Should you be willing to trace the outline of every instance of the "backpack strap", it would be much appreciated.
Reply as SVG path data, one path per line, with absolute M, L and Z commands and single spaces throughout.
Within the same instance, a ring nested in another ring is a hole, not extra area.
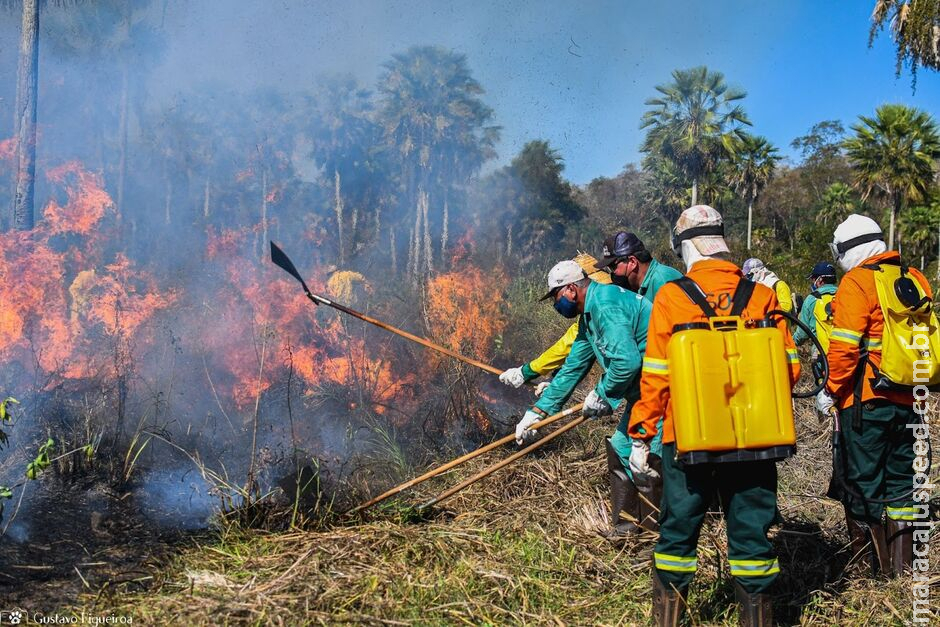
M 717 317 L 717 313 L 707 301 L 700 287 L 689 277 L 683 276 L 673 281 L 688 297 L 688 298 L 702 310 L 707 318 L 712 318 Z
M 814 290 L 809 294 L 818 300 L 822 300 L 822 295 L 818 290 Z
M 741 278 L 732 297 L 732 307 L 729 316 L 741 316 L 749 301 L 753 293 L 756 284 L 754 282 Z
M 684 276 L 672 282 L 682 289 L 692 302 L 698 306 L 708 318 L 719 317 L 714 309 L 707 301 L 700 287 L 689 277 Z M 740 316 L 746 307 L 754 291 L 755 283 L 745 279 L 740 278 L 732 298 L 730 316 Z

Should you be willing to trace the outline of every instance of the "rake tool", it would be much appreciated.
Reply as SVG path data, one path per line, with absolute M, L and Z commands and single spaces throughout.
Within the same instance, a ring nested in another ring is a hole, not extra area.
M 462 355 L 450 349 L 381 321 L 317 294 L 312 293 L 292 262 L 282 250 L 271 241 L 270 245 L 272 262 L 287 272 L 299 281 L 307 297 L 317 305 L 325 305 L 417 343 L 425 347 L 449 356 L 457 360 L 476 367 L 489 373 L 499 375 L 504 371 L 478 360 Z
M 516 435 L 510 434 L 506 436 L 433 469 L 420 476 L 398 485 L 350 510 L 347 514 L 355 514 L 405 490 L 443 473 L 457 466 L 510 442 L 514 441 Z M 583 404 L 579 404 L 544 419 L 532 425 L 531 429 L 537 429 L 554 423 L 581 410 Z M 557 431 L 534 443 L 539 445 L 556 435 Z M 537 446 L 533 445 L 519 452 L 523 454 Z

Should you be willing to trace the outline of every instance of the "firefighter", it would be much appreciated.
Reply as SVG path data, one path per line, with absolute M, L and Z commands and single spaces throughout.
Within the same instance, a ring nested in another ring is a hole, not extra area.
M 578 334 L 564 363 L 534 406 L 527 411 L 516 427 L 517 442 L 521 444 L 532 435 L 531 425 L 560 410 L 578 385 L 587 376 L 596 360 L 604 369 L 603 375 L 584 400 L 582 414 L 588 417 L 609 416 L 623 402 L 632 403 L 637 398 L 639 376 L 651 309 L 649 301 L 619 287 L 592 282 L 574 261 L 563 261 L 553 266 L 548 276 L 548 292 L 541 300 L 552 299 L 557 312 L 567 318 L 581 317 Z M 653 485 L 658 477 L 654 472 L 647 474 L 645 487 Z M 650 508 L 646 513 L 651 517 L 654 511 Z M 651 524 L 643 518 L 636 522 Z M 621 508 L 617 507 L 614 514 L 619 514 Z M 659 453 L 657 445 L 653 452 Z
M 614 535 L 624 535 L 643 529 L 658 531 L 658 511 L 662 494 L 662 478 L 638 486 L 629 467 L 629 457 L 632 450 L 631 439 L 626 435 L 630 412 L 624 411 L 613 435 L 605 440 L 607 452 L 608 475 L 611 494 L 611 511 Z M 637 298 L 645 298 L 652 304 L 657 293 L 663 285 L 682 276 L 677 270 L 654 259 L 640 239 L 633 233 L 620 231 L 604 240 L 602 259 L 594 267 L 610 272 L 612 283 L 635 292 Z M 633 521 L 621 521 L 622 510 L 631 515 L 640 525 Z M 657 452 L 661 444 L 661 434 L 653 444 Z M 658 460 L 654 457 L 654 467 L 658 468 Z
M 817 410 L 825 414 L 836 408 L 841 429 L 842 446 L 837 453 L 843 459 L 833 473 L 843 472 L 841 493 L 829 494 L 842 500 L 853 551 L 871 558 L 873 570 L 895 575 L 911 565 L 913 521 L 917 512 L 912 493 L 915 435 L 911 425 L 920 424 L 912 388 L 899 389 L 890 382 L 892 364 L 888 357 L 896 322 L 885 318 L 878 282 L 891 266 L 896 273 L 901 263 L 898 251 L 888 251 L 880 226 L 870 218 L 853 213 L 835 229 L 832 248 L 838 264 L 846 273 L 835 296 L 833 327 L 828 353 L 830 375 L 826 389 L 816 397 Z M 901 272 L 919 283 L 920 291 L 912 282 L 908 285 L 928 299 L 925 305 L 928 309 L 932 293 L 927 279 L 916 269 L 908 267 Z M 902 357 L 913 352 L 901 347 Z M 915 367 L 909 362 L 902 370 Z
M 503 383 L 514 388 L 518 388 L 540 376 L 552 374 L 560 368 L 571 349 L 578 332 L 578 320 L 576 320 L 555 343 L 534 359 L 514 368 L 507 369 L 499 375 L 499 380 Z M 574 259 L 591 280 L 604 284 L 612 283 L 609 274 L 594 268 L 596 261 L 591 255 L 580 254 Z M 536 396 L 540 396 L 542 392 L 548 386 L 548 382 L 542 382 L 535 389 Z
M 832 301 L 837 289 L 835 268 L 828 262 L 818 262 L 813 268 L 809 276 L 811 290 L 805 299 L 799 315 L 800 320 L 811 330 L 816 338 L 824 341 L 824 349 L 828 344 L 829 329 L 826 325 L 826 318 L 830 321 L 831 328 L 832 307 L 827 305 Z M 799 346 L 804 343 L 810 337 L 798 326 L 793 335 L 794 343 Z M 817 325 L 819 317 L 813 313 L 818 302 L 821 306 L 820 312 L 823 316 L 823 325 Z
M 773 459 L 762 459 L 758 453 L 746 461 L 688 464 L 678 461 L 671 403 L 667 347 L 675 325 L 707 320 L 704 312 L 677 283 L 668 283 L 657 294 L 650 320 L 647 349 L 643 363 L 640 400 L 633 407 L 627 432 L 634 440 L 629 464 L 639 482 L 651 469 L 649 462 L 652 438 L 658 433 L 657 423 L 662 415 L 662 472 L 664 489 L 660 517 L 660 536 L 654 552 L 653 587 L 653 613 L 658 625 L 677 625 L 684 606 L 687 591 L 696 569 L 698 539 L 707 509 L 717 489 L 726 519 L 730 565 L 743 625 L 769 625 L 772 621 L 772 604 L 768 590 L 780 571 L 767 532 L 776 519 L 777 470 Z M 704 301 L 719 315 L 727 315 L 733 308 L 732 298 L 743 279 L 740 269 L 730 261 L 720 213 L 707 205 L 696 205 L 682 212 L 673 232 L 673 247 L 687 265 L 687 275 L 703 293 Z M 780 305 L 773 290 L 757 283 L 741 312 L 743 319 L 758 320 Z M 781 318 L 775 325 L 784 335 L 791 386 L 799 376 L 799 360 L 785 321 Z
M 604 240 L 602 260 L 595 265 L 596 269 L 610 272 L 612 283 L 635 292 L 637 296 L 646 298 L 652 303 L 656 294 L 663 285 L 682 276 L 676 269 L 654 260 L 642 241 L 633 233 L 620 231 Z
M 639 531 L 643 528 L 656 530 L 656 512 L 661 494 L 661 481 L 638 488 L 634 483 L 628 463 L 632 445 L 625 432 L 630 412 L 624 412 L 612 436 L 606 439 L 608 474 L 611 492 L 611 510 L 614 535 L 623 535 Z M 666 283 L 682 276 L 677 270 L 653 259 L 640 238 L 631 232 L 620 231 L 604 240 L 602 258 L 590 268 L 581 267 L 586 270 L 604 271 L 610 282 L 634 293 L 636 298 L 645 298 L 651 304 L 660 287 Z M 541 374 L 546 374 L 559 368 L 566 358 L 577 333 L 577 322 L 568 329 L 560 340 L 537 358 L 517 368 L 506 371 L 499 377 L 502 382 L 518 387 Z M 621 521 L 621 511 L 627 512 L 634 520 Z M 543 382 L 535 392 L 539 396 L 548 384 Z M 593 273 L 590 278 L 598 280 Z
M 760 283 L 770 288 L 775 292 L 781 309 L 787 312 L 793 312 L 794 308 L 794 301 L 791 289 L 787 283 L 778 277 L 775 273 L 768 269 L 760 259 L 756 258 L 749 258 L 744 263 L 742 270 L 747 279 Z
M 654 260 L 642 241 L 634 233 L 621 231 L 605 239 L 603 246 L 603 258 L 589 268 L 582 264 L 582 268 L 589 273 L 590 278 L 601 283 L 609 282 L 632 291 L 652 302 L 658 289 L 667 282 L 681 276 L 678 270 Z M 499 377 L 504 384 L 517 388 L 541 376 L 550 374 L 561 367 L 577 335 L 578 322 L 574 322 L 559 340 L 536 358 L 520 366 L 506 370 Z M 540 395 L 548 383 L 542 383 L 536 389 L 536 394 Z M 622 453 L 625 461 L 629 454 L 628 450 Z
M 831 263 L 822 261 L 815 264 L 808 278 L 811 290 L 799 310 L 799 318 L 820 344 L 824 353 L 828 351 L 829 339 L 831 334 L 833 314 L 832 303 L 837 289 L 835 269 Z M 825 375 L 824 354 L 820 354 L 814 342 L 811 354 L 814 379 L 817 385 L 821 384 Z M 811 337 L 798 325 L 793 334 L 794 343 L 799 346 Z

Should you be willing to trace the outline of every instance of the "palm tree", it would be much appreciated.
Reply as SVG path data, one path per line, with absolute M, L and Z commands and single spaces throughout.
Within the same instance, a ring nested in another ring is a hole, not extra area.
M 760 194 L 773 177 L 775 173 L 776 164 L 780 158 L 778 151 L 765 137 L 746 134 L 736 150 L 735 168 L 732 174 L 732 182 L 737 192 L 742 194 L 748 206 L 747 249 L 751 249 L 753 206 Z
M 662 96 L 647 100 L 645 104 L 651 107 L 642 117 L 641 128 L 649 129 L 642 148 L 648 154 L 656 153 L 673 162 L 679 171 L 691 181 L 693 205 L 698 202 L 698 185 L 701 178 L 716 167 L 718 162 L 734 154 L 735 145 L 743 138 L 742 126 L 751 124 L 739 102 L 747 93 L 726 85 L 723 73 L 710 71 L 702 66 L 687 70 L 673 70 L 673 82 L 655 87 Z
M 499 136 L 499 127 L 488 125 L 494 112 L 482 100 L 483 88 L 472 76 L 465 56 L 437 46 L 414 46 L 404 53 L 397 54 L 386 64 L 378 85 L 381 100 L 378 118 L 391 160 L 400 166 L 403 209 L 416 211 L 411 246 L 414 276 L 422 265 L 431 272 L 431 242 L 428 209 L 432 201 L 441 208 L 440 230 L 443 240 L 448 228 L 447 222 L 449 193 L 466 182 L 486 160 L 495 156 L 494 148 Z
M 940 203 L 935 202 L 930 206 L 921 206 L 913 207 L 900 218 L 898 226 L 899 238 L 904 240 L 904 249 L 908 258 L 920 258 L 920 269 L 923 270 L 925 265 L 925 258 L 934 253 L 934 242 L 937 235 L 936 228 L 940 218 Z
M 816 216 L 816 221 L 827 225 L 831 220 L 835 223 L 842 221 L 846 215 L 852 212 L 856 205 L 853 195 L 851 187 L 845 183 L 837 182 L 827 187 L 823 194 L 821 206 Z
M 878 108 L 874 117 L 860 116 L 860 123 L 851 126 L 856 135 L 845 140 L 846 154 L 855 171 L 855 183 L 865 199 L 873 193 L 884 193 L 892 203 L 888 247 L 893 249 L 896 221 L 901 210 L 908 202 L 923 202 L 933 182 L 937 167 L 935 162 L 940 156 L 940 134 L 933 118 L 925 111 L 897 104 L 887 104 Z
M 940 69 L 940 4 L 935 0 L 876 0 L 871 19 L 872 23 L 869 35 L 869 47 L 879 32 L 888 24 L 897 47 L 896 62 L 896 74 L 900 75 L 902 67 L 905 62 L 910 64 L 912 72 L 915 76 L 919 65 L 935 70 Z

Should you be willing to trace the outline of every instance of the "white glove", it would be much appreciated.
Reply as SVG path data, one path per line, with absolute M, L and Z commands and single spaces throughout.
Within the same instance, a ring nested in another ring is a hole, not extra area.
M 815 405 L 818 411 L 824 415 L 829 415 L 830 412 L 835 405 L 835 399 L 824 389 L 817 394 L 815 398 Z
M 522 371 L 522 367 L 515 367 L 517 368 L 512 368 L 505 371 L 499 375 L 499 380 L 505 384 L 517 388 L 521 387 L 525 382 L 525 378 Z
M 551 381 L 544 381 L 539 383 L 536 387 L 534 391 L 536 397 L 540 397 L 545 390 L 551 385 Z
M 584 400 L 582 411 L 582 416 L 589 418 L 611 415 L 613 411 L 609 403 L 598 395 L 595 389 L 591 391 Z
M 648 459 L 650 452 L 650 446 L 649 442 L 633 439 L 632 446 L 629 462 L 630 469 L 633 475 L 633 479 L 635 484 L 640 487 L 644 487 L 651 484 L 659 477 L 659 473 L 649 466 Z
M 521 446 L 525 443 L 526 439 L 530 438 L 535 435 L 536 431 L 528 428 L 532 425 L 544 419 L 544 417 L 537 413 L 531 410 L 527 410 L 522 419 L 517 423 L 515 432 L 516 438 L 516 443 Z

